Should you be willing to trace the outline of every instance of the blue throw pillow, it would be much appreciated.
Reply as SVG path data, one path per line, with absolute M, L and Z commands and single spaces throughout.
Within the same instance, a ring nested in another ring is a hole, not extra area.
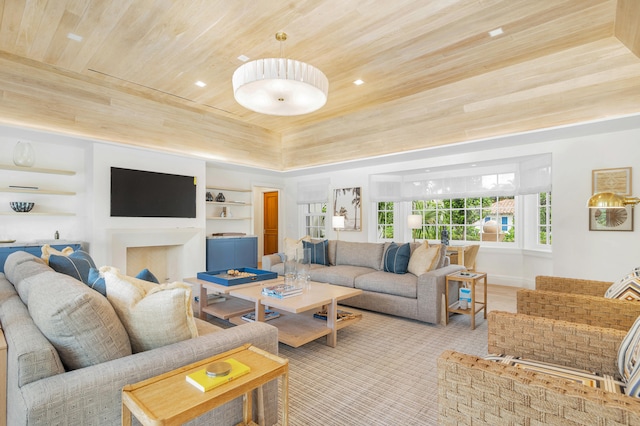
M 411 252 L 409 243 L 398 245 L 395 243 L 391 243 L 386 251 L 384 255 L 384 271 L 399 274 L 406 274 L 408 266 Z
M 67 256 L 55 255 L 50 255 L 49 260 L 49 266 L 57 272 L 68 275 L 86 284 L 88 283 L 88 277 L 90 268 L 96 268 L 95 264 L 90 255 L 86 252 L 82 250 L 77 250 Z
M 311 260 L 310 262 L 314 264 L 329 265 L 328 252 L 328 240 L 323 240 L 318 242 L 310 241 L 311 242 L 302 240 L 303 248 L 307 249 L 311 249 Z
M 93 289 L 97 291 L 106 297 L 106 284 L 104 278 L 100 276 L 99 270 L 95 268 L 91 268 L 89 272 L 87 285 Z M 145 268 L 138 273 L 135 278 L 151 282 L 158 284 L 159 282 L 155 276 L 147 269 Z

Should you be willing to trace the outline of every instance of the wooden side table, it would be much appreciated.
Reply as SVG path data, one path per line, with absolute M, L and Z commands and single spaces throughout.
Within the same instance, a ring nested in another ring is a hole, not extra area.
M 125 386 L 122 391 L 122 424 L 128 426 L 132 424 L 132 414 L 144 425 L 180 425 L 238 397 L 243 396 L 243 425 L 257 425 L 252 420 L 252 403 L 251 394 L 254 389 L 258 389 L 258 420 L 260 425 L 264 425 L 264 409 L 262 385 L 272 380 L 282 377 L 281 395 L 282 405 L 282 426 L 288 425 L 288 360 L 276 356 L 247 343 L 243 346 L 143 381 L 135 384 Z M 186 375 L 201 369 L 210 363 L 223 360 L 231 357 L 251 368 L 250 372 L 218 387 L 206 392 L 201 391 L 186 381 Z
M 487 274 L 482 272 L 470 272 L 461 271 L 446 275 L 445 300 L 445 307 L 446 311 L 445 320 L 445 324 L 448 324 L 449 317 L 449 313 L 457 313 L 470 315 L 471 319 L 471 330 L 475 329 L 475 315 L 482 310 L 484 310 L 484 319 L 487 319 Z M 467 283 L 471 286 L 471 304 L 467 309 L 453 308 L 449 306 L 449 281 L 455 281 Z M 478 281 L 483 281 L 483 302 L 477 302 L 475 288 Z

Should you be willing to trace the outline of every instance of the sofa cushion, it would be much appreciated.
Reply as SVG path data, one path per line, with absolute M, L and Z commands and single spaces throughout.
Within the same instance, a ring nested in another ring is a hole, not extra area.
M 55 348 L 44 336 L 31 317 L 26 306 L 15 293 L 4 300 L 0 312 L 0 320 L 3 326 L 7 345 L 13 353 L 12 357 L 15 361 L 16 371 L 10 373 L 17 381 L 17 385 L 21 387 L 37 380 L 66 372 Z M 4 293 L 5 285 L 10 286 L 9 282 L 1 278 L 0 286 Z
M 44 244 L 41 248 L 41 257 L 43 261 L 47 264 L 49 263 L 49 259 L 51 255 L 63 256 L 67 256 L 74 252 L 74 249 L 71 247 L 66 247 L 62 250 L 58 250 L 52 247 L 48 244 Z
M 407 271 L 417 276 L 430 271 L 436 269 L 440 261 L 440 255 L 442 251 L 442 247 L 440 245 L 428 246 L 423 244 L 414 251 L 410 258 Z
M 365 267 L 380 270 L 381 267 L 384 245 L 383 243 L 350 242 L 343 241 L 337 241 L 336 250 L 336 265 L 348 265 Z
M 391 243 L 386 250 L 383 257 L 384 261 L 384 272 L 391 272 L 397 274 L 405 274 L 407 270 L 411 251 L 409 243 L 398 245 L 395 243 Z
M 97 291 L 104 296 L 106 296 L 106 284 L 104 279 L 101 275 L 98 269 L 90 268 L 89 272 L 87 285 L 91 288 Z M 145 268 L 138 273 L 135 278 L 154 283 L 158 284 L 159 282 L 155 276 L 149 270 Z
M 329 265 L 333 266 L 336 265 L 336 256 L 337 240 L 328 240 L 328 249 Z
M 168 284 L 155 284 L 121 274 L 117 268 L 107 266 L 99 269 L 105 279 L 108 298 L 126 329 L 129 335 L 133 352 L 136 353 L 192 338 L 198 336 L 191 304 L 191 287 L 187 284 L 176 282 Z
M 443 244 L 430 244 L 427 246 L 431 247 L 436 246 L 440 249 L 439 254 L 438 262 L 435 268 L 433 269 L 438 269 L 443 268 L 443 267 L 448 265 L 447 248 L 447 246 Z
M 628 274 L 613 283 L 605 293 L 604 297 L 632 301 L 640 301 L 640 267 L 637 267 Z
M 59 255 L 51 254 L 48 258 L 48 263 L 50 267 L 56 271 L 70 276 L 88 285 L 89 270 L 96 267 L 94 261 L 88 253 L 82 250 L 77 250 L 67 255 Z
M 395 274 L 390 272 L 378 271 L 361 275 L 355 278 L 355 287 L 364 291 L 369 291 L 377 293 L 381 293 L 410 298 L 417 299 L 417 277 L 412 274 Z
M 311 249 L 311 263 L 316 264 L 325 265 L 329 265 L 328 256 L 328 240 L 320 240 L 306 241 L 302 240 L 303 248 L 307 249 Z
M 17 251 L 10 254 L 7 258 L 4 265 L 4 273 L 7 279 L 16 287 L 24 278 L 47 271 L 52 270 L 43 260 L 25 251 Z
M 284 237 L 284 255 L 286 256 L 285 260 L 295 260 L 297 250 L 303 248 L 303 241 L 311 241 L 311 237 L 307 235 L 297 240 L 292 238 Z
M 311 269 L 311 281 L 322 282 L 354 288 L 355 278 L 361 275 L 375 272 L 374 269 L 358 266 L 342 265 L 338 265 Z
M 127 334 L 112 306 L 105 298 L 85 285 L 69 276 L 50 271 L 27 279 L 35 281 L 29 295 L 28 308 L 34 322 L 56 349 L 65 367 L 69 370 L 90 366 L 131 354 L 131 348 Z

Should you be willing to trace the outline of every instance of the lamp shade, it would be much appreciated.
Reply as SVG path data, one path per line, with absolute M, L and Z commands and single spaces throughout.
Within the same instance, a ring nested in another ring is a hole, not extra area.
M 601 192 L 595 194 L 589 198 L 588 202 L 587 207 L 591 208 L 610 209 L 619 208 L 623 208 L 627 205 L 637 204 L 640 200 L 640 199 L 632 197 L 630 198 L 614 193 L 610 192 Z
M 335 229 L 344 229 L 345 225 L 345 220 L 344 216 L 333 216 L 332 221 L 332 227 Z
M 328 88 L 328 79 L 322 71 L 310 65 L 300 61 L 283 58 L 267 58 L 248 62 L 242 65 L 234 72 L 232 80 L 234 95 L 237 102 L 246 108 L 259 113 L 278 116 L 290 116 L 306 114 L 315 111 L 324 106 L 327 100 Z
M 409 215 L 408 218 L 408 227 L 411 229 L 417 229 L 422 227 L 422 216 L 420 215 Z

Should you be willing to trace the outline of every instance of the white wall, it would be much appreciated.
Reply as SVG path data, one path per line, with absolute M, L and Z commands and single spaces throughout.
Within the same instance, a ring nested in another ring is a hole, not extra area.
M 108 237 L 108 231 L 114 229 L 130 229 L 196 228 L 205 229 L 205 198 L 206 166 L 203 160 L 164 154 L 157 152 L 100 143 L 93 144 L 91 172 L 93 180 L 91 189 L 92 197 L 89 204 L 93 210 L 90 214 L 93 218 L 92 231 L 89 237 L 90 242 L 91 254 L 97 264 L 111 264 L 111 254 Z M 197 203 L 196 218 L 134 218 L 110 217 L 110 170 L 111 166 L 165 173 L 195 176 L 197 180 L 197 198 L 203 202 Z M 202 250 L 194 254 L 198 260 L 196 264 L 200 265 L 199 269 L 187 271 L 192 276 L 205 269 L 205 245 L 203 239 Z
M 597 123 L 574 128 L 567 128 L 463 145 L 451 149 L 431 150 L 412 154 L 413 159 L 402 161 L 389 161 L 371 166 L 357 167 L 346 163 L 341 170 L 334 166 L 330 172 L 300 173 L 287 179 L 287 236 L 299 238 L 302 231 L 295 192 L 299 181 L 330 178 L 332 188 L 362 186 L 363 232 L 340 232 L 340 239 L 351 241 L 375 241 L 375 224 L 368 189 L 368 176 L 373 174 L 511 157 L 551 152 L 553 164 L 552 214 L 553 236 L 553 253 L 522 248 L 512 249 L 497 245 L 483 246 L 478 255 L 477 269 L 489 272 L 489 281 L 494 284 L 511 285 L 533 288 L 535 275 L 555 275 L 606 280 L 615 280 L 640 264 L 640 241 L 637 229 L 633 232 L 595 232 L 588 229 L 588 210 L 585 203 L 591 194 L 591 173 L 592 169 L 626 167 L 640 164 L 640 125 L 635 117 L 633 122 L 621 121 L 620 128 L 634 127 L 630 130 L 612 131 Z M 633 188 L 640 188 L 640 170 L 636 170 L 633 180 Z M 335 231 L 328 229 L 328 238 L 336 238 Z M 572 133 L 580 136 L 570 137 Z
M 0 127 L 0 164 L 12 164 L 12 151 L 17 140 L 30 140 L 36 149 L 36 166 L 75 170 L 78 174 L 69 180 L 77 195 L 69 198 L 44 196 L 35 202 L 56 207 L 68 202 L 77 216 L 1 216 L 0 237 L 6 234 L 23 241 L 51 239 L 57 229 L 63 239 L 87 241 L 97 264 L 109 263 L 106 230 L 116 228 L 204 228 L 208 234 L 214 231 L 213 224 L 206 222 L 205 186 L 254 188 L 254 201 L 259 191 L 270 188 L 280 190 L 280 237 L 300 237 L 300 217 L 296 201 L 298 181 L 329 178 L 331 189 L 362 186 L 363 228 L 361 232 L 340 232 L 340 239 L 350 241 L 375 241 L 375 224 L 368 188 L 369 175 L 394 171 L 550 152 L 553 159 L 553 252 L 484 246 L 478 255 L 478 268 L 488 272 L 491 283 L 532 287 L 535 275 L 546 274 L 606 280 L 614 280 L 640 264 L 640 241 L 637 228 L 634 232 L 597 232 L 588 230 L 586 202 L 591 193 L 591 170 L 640 165 L 640 116 L 584 125 L 428 150 L 376 159 L 285 173 L 268 172 L 247 168 L 207 164 L 202 160 L 16 128 Z M 113 166 L 198 176 L 198 197 L 204 201 L 198 204 L 197 219 L 129 218 L 109 218 L 109 170 Z M 27 177 L 31 175 L 2 171 L 0 186 L 32 183 L 67 186 L 70 182 Z M 16 194 L 0 193 L 0 211 L 9 211 L 8 203 Z M 636 169 L 633 178 L 634 195 L 640 195 L 640 170 Z M 261 222 L 254 220 L 247 233 L 262 234 Z M 205 246 L 203 241 L 201 252 L 196 254 L 204 270 Z M 254 202 L 254 216 L 260 213 L 259 200 Z M 336 238 L 335 231 L 328 229 L 328 238 Z
M 36 202 L 32 212 L 76 212 L 76 216 L 4 215 L 0 216 L 0 240 L 14 239 L 20 242 L 31 242 L 35 240 L 53 240 L 55 232 L 59 232 L 61 240 L 86 240 L 88 233 L 88 218 L 84 210 L 88 194 L 84 183 L 86 179 L 85 166 L 86 149 L 89 145 L 73 138 L 10 127 L 0 126 L 0 164 L 13 166 L 13 150 L 18 141 L 29 142 L 35 148 L 36 160 L 33 168 L 44 168 L 75 171 L 76 175 L 70 176 L 0 170 L 0 187 L 7 187 L 11 185 L 28 186 L 36 186 L 41 189 L 68 191 L 76 192 L 76 195 L 70 196 L 0 192 L 0 212 L 11 212 L 8 202 L 15 201 Z

